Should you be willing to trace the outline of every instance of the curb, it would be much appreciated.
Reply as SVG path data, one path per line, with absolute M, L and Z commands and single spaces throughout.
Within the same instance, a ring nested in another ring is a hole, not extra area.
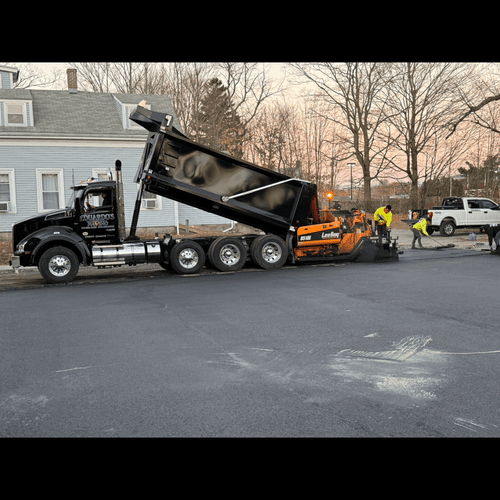
M 5 274 L 15 274 L 14 270 L 11 266 L 7 265 L 4 265 L 0 266 L 0 275 Z M 28 268 L 19 268 L 18 271 L 20 273 L 28 273 L 36 271 L 38 271 L 37 267 L 32 267 Z

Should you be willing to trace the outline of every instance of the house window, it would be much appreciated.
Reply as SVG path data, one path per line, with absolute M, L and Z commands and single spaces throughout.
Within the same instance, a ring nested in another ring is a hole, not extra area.
M 142 209 L 153 210 L 158 210 L 160 207 L 160 197 L 152 193 L 150 193 L 145 191 L 143 192 L 142 201 Z
M 41 212 L 60 209 L 64 207 L 64 201 L 63 190 L 64 186 L 63 179 L 63 173 L 62 169 L 52 170 L 45 170 L 37 169 L 38 211 Z
M 92 169 L 92 176 L 93 178 L 98 180 L 99 181 L 105 180 L 109 180 L 108 177 L 107 170 L 101 169 Z
M 144 128 L 140 125 L 129 119 L 131 113 L 137 108 L 137 104 L 125 104 L 124 106 L 123 104 L 124 118 L 124 128 L 140 130 L 144 130 Z M 145 105 L 146 109 L 151 109 L 151 105 Z
M 0 170 L 0 213 L 16 213 L 15 200 L 14 177 L 14 169 L 4 170 Z
M 6 122 L 7 126 L 27 126 L 27 120 L 26 107 L 25 103 L 5 102 L 6 112 Z

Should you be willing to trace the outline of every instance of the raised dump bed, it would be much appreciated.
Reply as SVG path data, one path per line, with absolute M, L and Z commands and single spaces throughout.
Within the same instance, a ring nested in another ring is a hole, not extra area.
M 142 161 L 136 175 L 135 181 L 143 183 L 147 191 L 262 230 L 279 236 L 285 240 L 291 227 L 306 225 L 313 221 L 318 223 L 317 198 L 316 185 L 304 180 L 297 179 L 269 170 L 202 145 L 190 140 L 172 126 L 170 116 L 151 111 L 139 106 L 130 118 L 137 123 L 147 128 L 150 132 Z

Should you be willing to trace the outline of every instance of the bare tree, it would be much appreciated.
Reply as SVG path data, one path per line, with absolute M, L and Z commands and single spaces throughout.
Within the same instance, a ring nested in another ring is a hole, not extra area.
M 144 64 L 142 63 L 128 62 L 115 62 L 111 64 L 111 70 L 109 73 L 110 80 L 115 92 L 132 94 L 133 93 L 137 93 L 139 84 L 143 78 L 143 70 Z
M 174 63 L 165 63 L 157 70 L 161 72 L 162 80 L 162 86 L 158 93 L 167 94 L 171 101 L 184 133 L 189 137 L 196 141 L 200 141 L 200 131 L 201 124 L 197 120 L 201 104 L 203 100 L 205 89 L 205 83 L 211 79 L 215 74 L 214 65 L 210 63 L 186 63 L 176 62 Z
M 272 100 L 264 104 L 253 122 L 249 125 L 247 159 L 259 165 L 294 177 L 298 177 L 316 183 L 321 197 L 327 191 L 334 189 L 342 172 L 341 163 L 352 154 L 347 151 L 345 138 L 339 137 L 337 126 L 326 111 L 326 105 L 321 99 L 305 97 L 297 100 Z
M 271 101 L 262 106 L 261 111 L 252 123 L 248 125 L 248 146 L 246 155 L 249 160 L 259 165 L 279 172 L 298 177 L 302 176 L 303 147 L 302 136 L 297 129 L 298 118 L 296 109 L 281 101 Z
M 333 107 L 341 111 L 340 120 L 332 112 L 332 120 L 349 131 L 348 139 L 354 155 L 362 169 L 364 189 L 364 199 L 365 205 L 369 205 L 371 198 L 371 180 L 375 178 L 383 167 L 383 163 L 379 163 L 377 171 L 372 175 L 373 160 L 377 155 L 379 159 L 385 158 L 383 152 L 388 146 L 387 142 L 378 142 L 378 136 L 382 123 L 390 116 L 385 112 L 386 87 L 388 83 L 387 73 L 388 65 L 381 63 L 327 63 L 308 64 L 292 63 L 291 65 L 300 76 L 315 85 L 319 96 Z M 382 146 L 383 150 L 376 150 Z
M 452 139 L 459 133 L 468 133 L 471 146 L 469 150 L 469 154 L 465 161 L 466 167 L 459 168 L 459 172 L 462 174 L 465 186 L 464 191 L 472 190 L 468 195 L 479 195 L 479 193 L 484 196 L 492 197 L 498 201 L 500 180 L 500 169 L 497 161 L 499 157 L 500 135 L 492 130 L 478 127 L 473 124 L 464 124 L 453 134 Z
M 499 111 L 498 106 L 494 106 L 500 99 L 500 64 L 490 63 L 486 65 L 476 65 L 474 74 L 474 78 L 468 86 L 459 89 L 461 108 L 456 116 L 452 117 L 447 126 L 449 133 L 446 138 L 447 139 L 453 135 L 460 124 L 467 120 L 478 126 L 496 133 L 500 133 L 500 125 L 497 125 L 499 119 L 498 115 Z
M 305 169 L 308 173 L 308 179 L 317 184 L 321 192 L 333 190 L 340 173 L 342 162 L 352 156 L 352 152 L 348 148 L 344 137 L 340 135 L 338 124 L 332 117 L 332 112 L 336 113 L 329 104 L 317 96 L 306 96 L 299 100 L 301 113 L 300 122 L 303 136 Z
M 423 160 L 419 176 L 422 181 L 419 193 L 419 204 L 416 206 L 422 206 L 426 205 L 426 199 L 429 194 L 429 188 L 433 183 L 442 186 L 447 183 L 447 191 L 445 192 L 440 190 L 436 193 L 440 198 L 454 194 L 453 189 L 452 168 L 465 160 L 470 149 L 471 144 L 470 137 L 470 131 L 464 129 L 461 133 L 457 133 L 452 140 L 442 141 L 442 135 L 437 134 L 432 137 L 422 154 Z
M 87 62 L 83 63 L 69 63 L 71 67 L 77 68 L 79 77 L 79 84 L 83 90 L 106 93 L 109 92 L 126 93 L 130 94 L 135 93 L 155 93 L 158 89 L 158 73 L 156 70 L 157 63 L 115 62 Z
M 217 75 L 222 81 L 228 89 L 229 96 L 233 104 L 235 113 L 240 116 L 243 134 L 245 136 L 249 125 L 256 116 L 260 108 L 264 102 L 273 96 L 279 94 L 282 90 L 281 82 L 275 82 L 269 75 L 269 65 L 264 63 L 227 62 L 217 63 Z
M 443 126 L 448 121 L 455 111 L 456 107 L 456 91 L 466 81 L 468 74 L 468 68 L 464 65 L 456 63 L 427 63 L 423 62 L 415 63 L 407 62 L 392 65 L 392 72 L 391 84 L 387 86 L 389 92 L 391 113 L 389 123 L 397 130 L 398 137 L 394 147 L 403 153 L 405 160 L 401 163 L 394 161 L 390 162 L 394 168 L 408 177 L 411 184 L 410 201 L 414 204 L 418 204 L 418 186 L 421 173 L 419 166 L 419 158 L 429 144 L 433 141 L 444 139 Z
M 19 69 L 19 78 L 14 84 L 14 88 L 19 89 L 36 87 L 43 88 L 49 88 L 61 82 L 63 78 L 62 70 L 54 69 L 51 74 L 49 74 L 43 70 L 40 66 L 32 63 L 25 63 L 21 64 L 9 62 L 2 63 L 0 65 L 12 67 Z
M 144 94 L 160 94 L 164 93 L 163 84 L 164 81 L 161 70 L 161 65 L 158 63 L 153 63 L 147 62 L 142 64 L 140 71 L 140 77 L 138 80 L 135 88 L 137 93 Z

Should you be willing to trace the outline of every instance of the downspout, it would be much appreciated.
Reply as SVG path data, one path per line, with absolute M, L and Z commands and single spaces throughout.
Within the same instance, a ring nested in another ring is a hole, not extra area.
M 176 201 L 174 201 L 174 215 L 176 231 L 176 234 L 180 234 L 179 231 L 179 219 L 178 206 L 178 202 Z

